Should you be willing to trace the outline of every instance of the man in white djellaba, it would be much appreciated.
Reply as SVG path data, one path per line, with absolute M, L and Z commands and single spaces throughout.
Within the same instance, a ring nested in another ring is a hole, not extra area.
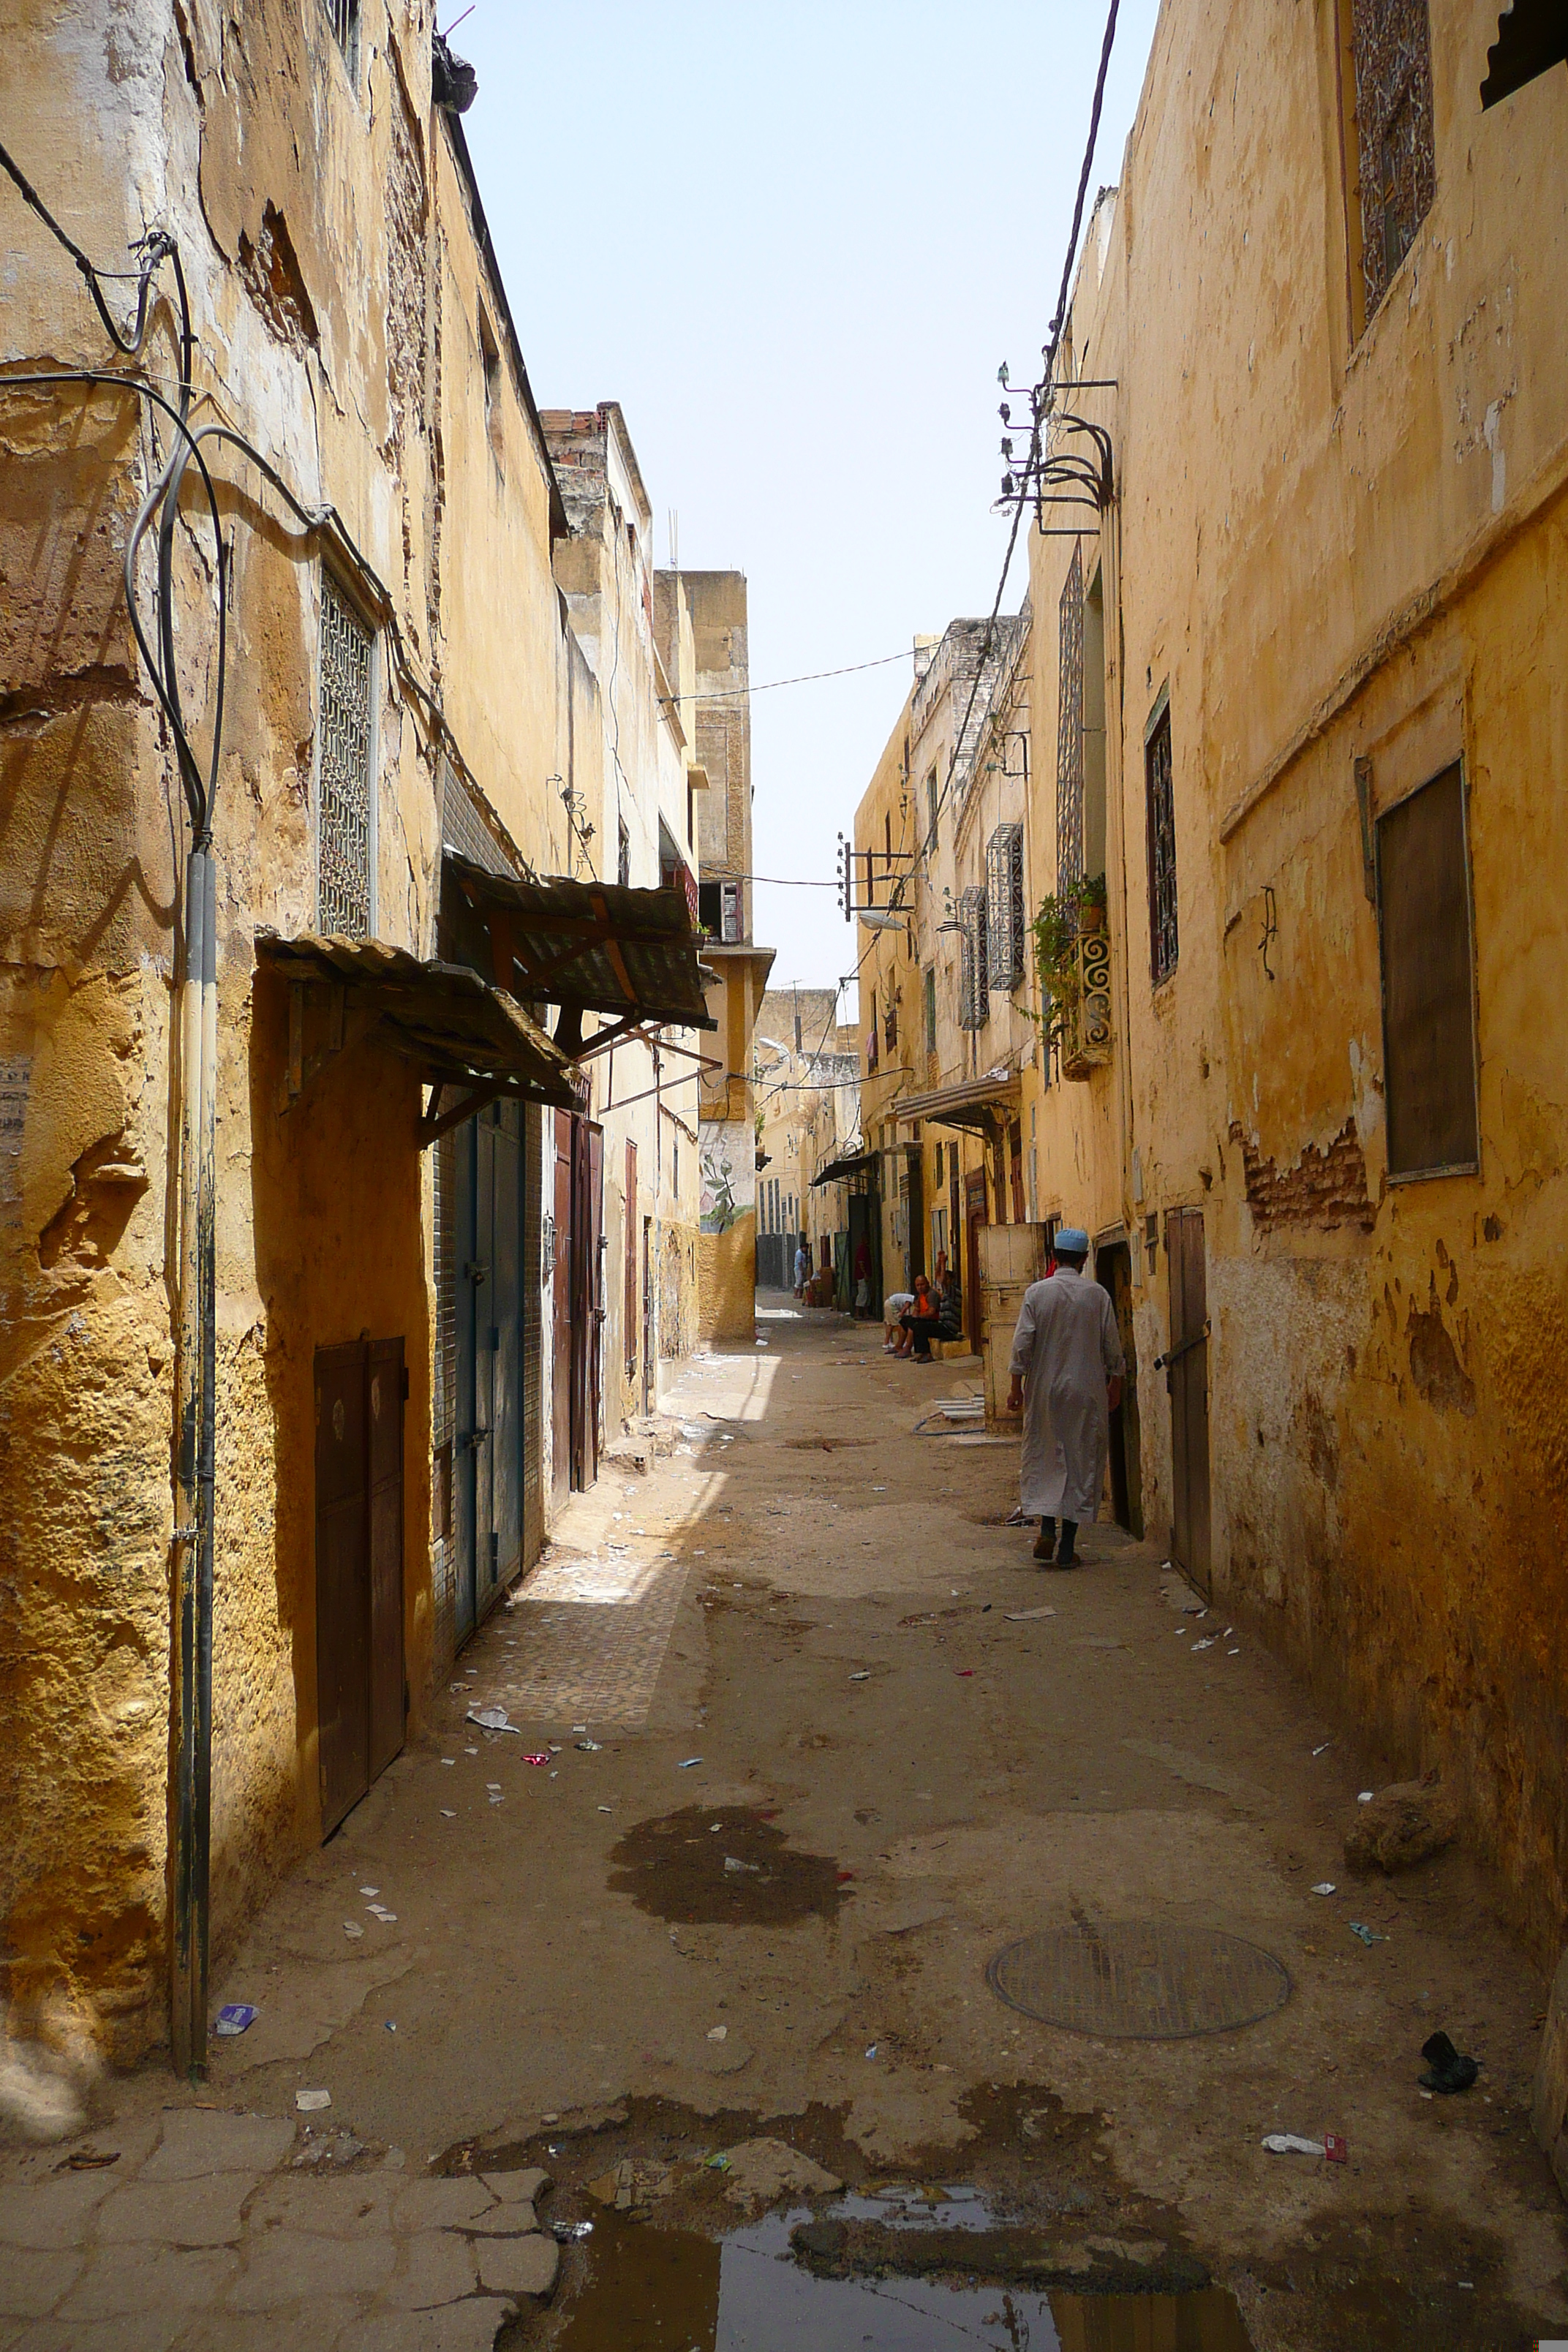
M 1093 1522 L 1098 1510 L 1109 1444 L 1109 1413 L 1120 1402 L 1125 1364 L 1110 1297 L 1099 1284 L 1083 1276 L 1089 1244 L 1085 1231 L 1067 1226 L 1054 1236 L 1055 1270 L 1026 1292 L 1011 1350 L 1008 1412 L 1024 1413 L 1021 1479 L 1023 1514 L 1041 1520 L 1033 1558 L 1064 1570 L 1079 1566 L 1076 1539 L 1080 1522 Z M 1061 1519 L 1060 1548 L 1056 1549 L 1056 1520 Z

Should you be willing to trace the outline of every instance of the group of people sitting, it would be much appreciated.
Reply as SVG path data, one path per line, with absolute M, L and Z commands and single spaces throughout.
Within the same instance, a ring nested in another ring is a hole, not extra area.
M 931 1342 L 939 1336 L 949 1287 L 945 1254 L 940 1254 L 937 1260 L 934 1283 L 922 1275 L 915 1276 L 913 1291 L 890 1293 L 884 1301 L 885 1352 L 900 1359 L 930 1363 L 934 1360 Z

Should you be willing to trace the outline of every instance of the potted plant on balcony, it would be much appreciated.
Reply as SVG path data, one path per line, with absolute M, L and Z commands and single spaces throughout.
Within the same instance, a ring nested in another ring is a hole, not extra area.
M 1079 930 L 1077 898 L 1071 895 L 1044 897 L 1030 926 L 1042 1005 L 1039 1020 L 1048 1044 L 1058 1044 L 1070 1024 L 1079 990 L 1073 946 Z
M 1081 877 L 1077 887 L 1078 927 L 1081 932 L 1098 932 L 1105 927 L 1107 901 L 1106 877 L 1100 875 Z

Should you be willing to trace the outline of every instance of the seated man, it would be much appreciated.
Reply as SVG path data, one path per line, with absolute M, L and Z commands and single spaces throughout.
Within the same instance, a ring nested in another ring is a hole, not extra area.
M 915 1361 L 931 1362 L 931 1341 L 939 1335 L 940 1309 L 925 1276 L 915 1276 L 915 1296 L 909 1309 L 900 1318 L 900 1328 L 905 1337 L 903 1345 L 897 1352 L 903 1357 L 912 1356 Z
M 898 1336 L 901 1318 L 913 1304 L 914 1293 L 908 1291 L 896 1291 L 888 1295 L 884 1301 L 885 1352 L 903 1352 Z

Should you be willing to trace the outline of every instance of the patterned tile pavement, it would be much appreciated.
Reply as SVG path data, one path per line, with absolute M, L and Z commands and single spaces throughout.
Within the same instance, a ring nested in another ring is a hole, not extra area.
M 476 1685 L 486 1703 L 502 1705 L 515 1718 L 569 1726 L 575 1723 L 637 1729 L 646 1724 L 691 1563 L 666 1553 L 649 1558 L 612 1551 L 610 1555 L 548 1559 L 534 1571 L 510 1607 L 509 1621 L 518 1636 L 513 1656 L 487 1662 L 488 1671 Z

